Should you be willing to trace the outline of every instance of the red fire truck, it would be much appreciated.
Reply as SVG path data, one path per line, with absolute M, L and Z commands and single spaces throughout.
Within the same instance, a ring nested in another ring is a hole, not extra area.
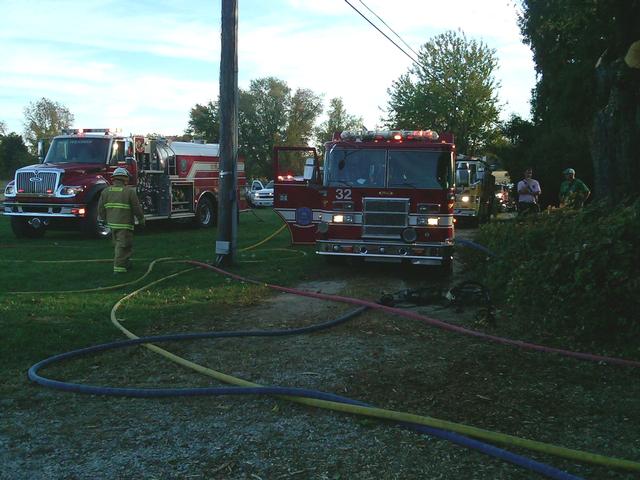
M 451 269 L 454 237 L 453 206 L 455 199 L 454 183 L 456 151 L 452 134 L 439 135 L 431 130 L 411 131 L 396 131 L 338 132 L 326 146 L 324 162 L 321 167 L 314 148 L 301 147 L 276 147 L 274 156 L 276 177 L 274 199 L 274 209 L 287 224 L 294 244 L 315 244 L 317 253 L 328 258 L 355 257 L 368 261 L 395 262 L 407 261 L 418 265 L 438 265 Z M 294 171 L 303 166 L 303 175 L 296 175 Z
M 218 145 L 171 141 L 165 139 L 140 136 L 124 136 L 108 129 L 79 129 L 66 131 L 52 140 L 45 158 L 43 141 L 38 143 L 38 152 L 41 163 L 21 168 L 16 171 L 14 180 L 5 187 L 3 210 L 4 215 L 11 217 L 12 230 L 17 237 L 39 238 L 50 228 L 79 227 L 87 236 L 96 237 L 109 235 L 108 229 L 97 222 L 97 203 L 102 190 L 111 184 L 113 171 L 118 167 L 126 167 L 130 174 L 129 184 L 135 185 L 147 220 L 164 219 L 192 219 L 199 227 L 212 227 L 216 222 L 219 161 Z M 245 180 L 243 163 L 238 161 L 238 188 L 244 186 Z M 245 208 L 244 199 L 237 197 L 241 208 Z

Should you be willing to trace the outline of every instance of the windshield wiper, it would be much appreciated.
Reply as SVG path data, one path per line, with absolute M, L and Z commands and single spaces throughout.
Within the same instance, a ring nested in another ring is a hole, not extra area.
M 334 180 L 330 180 L 329 184 L 334 184 L 336 183 L 342 185 L 342 186 L 353 187 L 353 186 L 354 185 L 349 182 L 343 180 L 339 180 L 335 179 Z
M 389 187 L 392 188 L 406 187 L 407 186 L 416 189 L 419 187 L 415 184 L 410 182 L 403 182 L 401 183 L 397 183 L 389 184 Z

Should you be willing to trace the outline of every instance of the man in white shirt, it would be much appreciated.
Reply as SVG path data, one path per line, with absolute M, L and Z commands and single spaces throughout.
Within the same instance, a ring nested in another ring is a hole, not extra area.
M 526 215 L 532 213 L 538 213 L 539 209 L 538 198 L 541 193 L 541 189 L 538 181 L 532 178 L 532 168 L 527 168 L 524 172 L 524 179 L 518 182 L 517 188 L 518 194 L 518 207 L 519 215 Z

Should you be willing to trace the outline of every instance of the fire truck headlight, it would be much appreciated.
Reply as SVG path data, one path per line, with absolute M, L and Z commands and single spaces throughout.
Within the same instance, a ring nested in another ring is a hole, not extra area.
M 81 186 L 63 186 L 65 185 L 61 186 L 59 191 L 61 196 L 74 196 L 79 193 L 83 191 L 85 189 Z
M 462 195 L 461 200 L 464 203 L 468 203 L 470 201 L 470 197 L 468 196 L 463 196 Z
M 439 222 L 439 219 L 436 217 L 429 217 L 427 220 L 427 224 L 430 226 L 437 226 Z
M 402 232 L 401 236 L 404 241 L 408 243 L 411 243 L 416 241 L 417 237 L 417 233 L 415 229 L 408 227 L 410 228 L 405 228 Z
M 329 224 L 325 222 L 320 222 L 317 228 L 319 233 L 323 234 L 328 232 L 329 228 Z
M 5 188 L 4 195 L 6 197 L 13 197 L 16 195 L 15 182 L 16 181 L 10 181 Z
M 332 220 L 333 223 L 353 223 L 354 221 L 354 216 L 352 215 L 346 214 L 336 214 L 338 215 L 333 215 Z

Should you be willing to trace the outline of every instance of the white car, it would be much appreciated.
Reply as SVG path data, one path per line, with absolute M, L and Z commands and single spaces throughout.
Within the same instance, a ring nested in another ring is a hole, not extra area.
M 273 207 L 274 192 L 273 181 L 268 182 L 265 186 L 260 180 L 253 180 L 246 196 L 248 203 L 253 207 Z

